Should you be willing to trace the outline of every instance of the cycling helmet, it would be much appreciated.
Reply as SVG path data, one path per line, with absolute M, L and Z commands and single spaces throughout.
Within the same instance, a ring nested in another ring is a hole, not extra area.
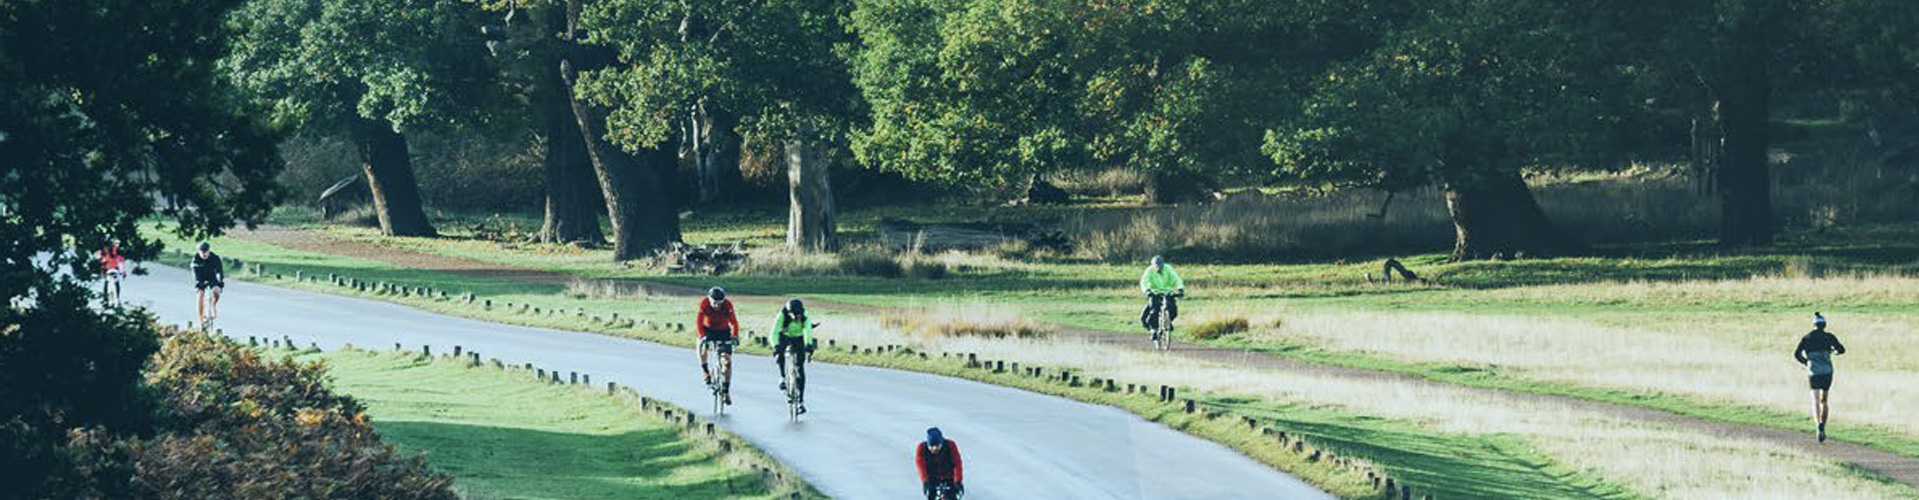
M 1161 256 L 1155 255 L 1151 260 L 1151 264 L 1156 267 L 1164 265 L 1165 259 Z
M 797 298 L 791 298 L 786 305 L 786 310 L 795 313 L 803 313 L 805 309 L 801 300 Z
M 200 251 L 210 251 L 210 246 L 209 242 L 203 241 L 198 244 L 197 248 Z
M 720 287 L 715 286 L 708 291 L 708 297 L 714 301 L 723 301 L 726 297 L 726 292 Z
M 927 445 L 936 447 L 944 444 L 944 440 L 942 432 L 936 427 L 927 429 L 926 434 L 927 435 L 926 442 Z

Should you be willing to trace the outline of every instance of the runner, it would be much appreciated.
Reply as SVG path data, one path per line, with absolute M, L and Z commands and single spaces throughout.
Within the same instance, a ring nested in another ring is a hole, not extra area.
M 1846 349 L 1833 334 L 1825 330 L 1827 320 L 1816 311 L 1813 320 L 1814 329 L 1802 337 L 1794 352 L 1794 358 L 1808 369 L 1810 386 L 1814 404 L 1814 416 L 1817 428 L 1817 441 L 1824 442 L 1827 436 L 1825 429 L 1828 417 L 1828 394 L 1832 383 L 1834 368 L 1831 355 L 1844 355 Z

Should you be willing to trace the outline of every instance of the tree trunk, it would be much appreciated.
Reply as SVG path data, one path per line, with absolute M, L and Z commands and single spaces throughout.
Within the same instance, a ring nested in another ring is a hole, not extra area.
M 1716 97 L 1717 118 L 1723 131 L 1718 186 L 1721 199 L 1722 225 L 1720 241 L 1725 245 L 1756 245 L 1771 243 L 1774 227 L 1770 193 L 1771 183 L 1767 154 L 1770 140 L 1768 128 L 1771 86 L 1770 82 L 1768 34 L 1757 28 L 1747 28 L 1738 34 L 1721 77 L 1711 89 Z
M 806 251 L 831 251 L 837 249 L 835 210 L 828 170 L 816 143 L 809 140 L 810 131 L 801 131 L 801 137 L 788 141 L 786 148 L 790 194 L 789 224 L 787 239 L 788 246 Z
M 394 236 L 435 236 L 436 232 L 424 212 L 418 185 L 411 164 L 406 138 L 384 121 L 363 119 L 356 117 L 350 131 L 362 164 L 382 232 Z
M 548 64 L 537 65 L 541 72 L 535 93 L 545 131 L 546 149 L 543 168 L 546 189 L 544 222 L 539 237 L 541 242 L 556 243 L 580 241 L 595 243 L 603 238 L 599 223 L 599 211 L 603 209 L 598 198 L 595 174 L 587 154 L 586 145 L 570 102 L 564 78 L 559 74 L 558 59 L 553 57 Z
M 1454 261 L 1500 258 L 1533 258 L 1554 256 L 1576 249 L 1577 245 L 1569 240 L 1551 223 L 1522 179 L 1515 172 L 1483 175 L 1459 182 L 1448 183 L 1444 190 L 1444 197 L 1456 230 Z
M 741 182 L 739 167 L 740 151 L 740 140 L 734 130 L 738 123 L 737 119 L 723 112 L 717 112 L 709 107 L 705 102 L 701 102 L 688 116 L 689 147 L 693 162 L 698 204 L 710 204 L 730 196 Z
M 1147 181 L 1143 187 L 1145 202 L 1154 205 L 1166 205 L 1199 200 L 1203 198 L 1203 179 L 1198 175 L 1184 171 L 1167 171 L 1163 170 L 1149 173 Z
M 678 218 L 667 192 L 667 186 L 677 162 L 672 151 L 657 147 L 632 154 L 606 140 L 607 109 L 579 98 L 571 91 L 578 84 L 578 72 L 609 66 L 614 62 L 614 54 L 604 47 L 581 47 L 574 43 L 580 4 L 579 0 L 569 0 L 567 29 L 562 42 L 565 46 L 559 65 L 569 103 L 582 135 L 588 158 L 593 167 L 613 229 L 614 259 L 620 261 L 643 257 L 655 250 L 680 240 Z

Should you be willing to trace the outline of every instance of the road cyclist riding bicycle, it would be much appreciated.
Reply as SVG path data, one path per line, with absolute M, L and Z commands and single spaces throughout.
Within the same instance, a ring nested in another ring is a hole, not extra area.
M 699 339 L 697 352 L 705 382 L 716 391 L 722 405 L 730 405 L 730 382 L 732 370 L 732 352 L 738 341 L 739 324 L 733 303 L 727 299 L 726 291 L 719 287 L 712 287 L 699 305 L 696 322 Z M 717 380 L 708 365 L 708 350 L 716 350 L 721 364 L 721 373 Z
M 1177 299 L 1184 296 L 1184 283 L 1176 271 L 1160 256 L 1154 256 L 1150 265 L 1143 273 L 1139 282 L 1140 288 L 1150 301 L 1142 312 L 1140 320 L 1143 327 L 1150 333 L 1156 346 L 1162 348 L 1169 348 L 1171 344 L 1172 325 L 1178 314 Z M 1165 310 L 1165 317 L 1162 323 L 1159 312 Z
M 806 360 L 817 345 L 813 335 L 813 329 L 818 324 L 811 321 L 801 300 L 795 297 L 781 310 L 772 330 L 777 343 L 774 347 L 775 361 L 781 373 L 780 390 L 788 393 L 794 418 L 806 412 L 803 400 L 806 381 L 804 367 Z M 787 364 L 789 354 L 792 358 L 793 373 L 788 373 Z
M 197 316 L 203 329 L 210 329 L 211 322 L 217 319 L 219 303 L 224 286 L 224 268 L 222 258 L 210 251 L 210 244 L 204 241 L 199 243 L 197 251 L 192 260 L 191 269 L 195 279 L 195 287 L 197 291 Z
M 924 493 L 928 500 L 956 500 L 964 494 L 963 479 L 963 464 L 957 444 L 952 440 L 944 438 L 941 430 L 935 427 L 926 430 L 926 440 L 918 444 L 915 455 Z
M 117 238 L 111 240 L 100 252 L 99 259 L 101 263 L 103 275 L 102 291 L 104 303 L 110 307 L 117 307 L 121 301 L 121 286 L 126 274 L 125 264 L 126 260 L 120 253 L 120 243 Z

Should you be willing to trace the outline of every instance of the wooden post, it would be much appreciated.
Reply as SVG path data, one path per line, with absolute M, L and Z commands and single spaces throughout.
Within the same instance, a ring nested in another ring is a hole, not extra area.
M 463 355 L 463 347 L 460 345 L 455 345 L 453 351 L 453 356 L 457 357 Z
M 995 362 L 995 366 L 994 373 L 1000 373 L 1004 372 L 1006 367 L 1004 360 L 997 360 Z
M 590 374 L 581 374 L 581 384 L 590 386 L 592 383 L 590 378 Z
M 431 349 L 430 345 L 423 345 L 423 350 L 422 352 L 423 356 L 430 357 L 432 356 Z
M 569 372 L 569 384 L 579 384 L 579 374 L 576 372 Z
M 1190 399 L 1183 400 L 1184 406 L 1184 411 L 1187 413 L 1195 413 L 1197 409 L 1195 401 Z

